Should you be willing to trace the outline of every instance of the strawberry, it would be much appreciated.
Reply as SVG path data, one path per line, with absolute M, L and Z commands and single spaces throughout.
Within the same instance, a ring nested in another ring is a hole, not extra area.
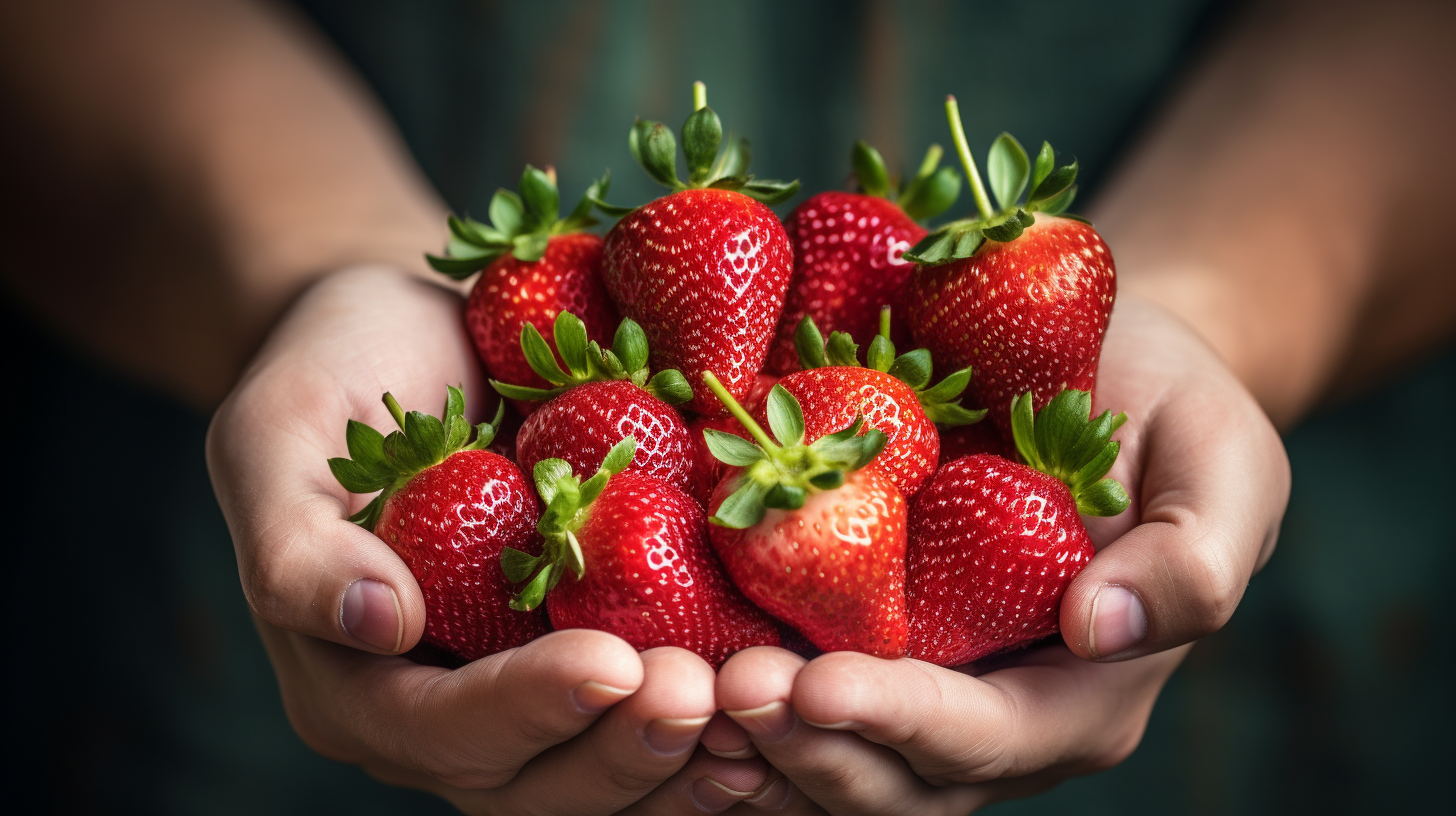
M 991 421 L 945 428 L 940 431 L 940 463 L 945 464 L 965 456 L 983 453 L 993 454 L 1005 458 L 1016 459 L 1015 448 L 1002 439 L 999 432 Z
M 503 570 L 515 580 L 527 582 L 513 602 L 515 608 L 530 611 L 544 602 L 554 628 L 591 628 L 613 633 L 640 650 L 661 646 L 677 646 L 697 653 L 717 669 L 732 654 L 749 646 L 779 644 L 776 622 L 747 601 L 725 577 L 708 541 L 704 512 L 693 499 L 677 487 L 652 477 L 622 471 L 633 458 L 635 441 L 629 436 L 613 447 L 594 476 L 584 482 L 574 475 L 571 466 L 561 459 L 545 459 L 534 468 L 537 487 L 547 506 L 538 528 L 545 542 L 541 557 L 511 548 L 502 554 Z
M 908 535 L 909 656 L 950 667 L 1025 645 L 1058 631 L 1061 595 L 1095 552 L 1079 513 L 1109 517 L 1125 510 L 1130 501 L 1119 483 L 1104 477 L 1114 462 L 1120 445 L 1109 437 L 1127 418 L 1107 412 L 1090 421 L 1091 394 L 1067 389 L 1034 416 L 1029 392 L 1017 399 L 1010 413 L 1015 443 L 1026 466 L 986 453 L 960 458 L 941 468 L 914 501 Z
M 706 104 L 702 83 L 695 84 L 695 111 L 683 125 L 682 134 L 690 177 L 685 183 L 676 175 L 676 143 L 670 130 L 659 122 L 638 121 L 629 134 L 634 157 L 654 179 L 675 191 L 632 211 L 599 203 L 606 212 L 625 215 L 606 235 L 603 273 L 606 289 L 622 313 L 642 324 L 653 350 L 653 369 L 679 369 L 694 387 L 693 411 L 710 415 L 723 412 L 711 394 L 697 383 L 705 370 L 720 371 L 729 389 L 739 400 L 746 396 L 763 364 L 781 310 L 792 267 L 792 252 L 781 222 L 767 206 L 790 198 L 799 184 L 757 180 L 744 174 L 750 156 L 746 140 L 732 141 L 720 156 L 721 122 Z
M 1002 208 L 993 210 L 966 145 L 954 97 L 947 101 L 948 119 L 979 210 L 979 217 L 951 223 L 927 236 L 904 256 L 922 265 L 908 283 L 901 302 L 917 343 L 930 349 L 938 361 L 956 367 L 975 365 L 977 374 L 968 391 L 971 401 L 990 410 L 993 421 L 1008 439 L 1011 401 L 1029 391 L 1038 409 L 1064 388 L 1093 391 L 1102 340 L 1116 295 L 1115 269 L 1110 250 L 1088 222 L 1063 213 L 1075 194 L 1076 163 L 1056 168 L 1053 149 L 1044 142 L 1033 165 L 1016 139 L 1004 133 L 993 142 L 988 163 L 991 185 Z M 1026 188 L 1031 188 L 1025 204 L 1016 203 Z
M 804 410 L 806 439 L 811 442 L 842 429 L 862 418 L 864 427 L 879 429 L 889 441 L 873 465 L 886 473 L 906 497 L 911 497 L 935 470 L 939 456 L 939 438 L 935 424 L 960 425 L 978 422 L 986 411 L 970 411 L 955 403 L 973 373 L 968 367 L 952 374 L 932 388 L 927 388 L 932 374 L 930 353 L 922 348 L 897 357 L 890 336 L 888 307 L 880 312 L 880 332 L 874 336 L 867 353 L 868 367 L 859 365 L 857 346 L 846 332 L 833 332 L 826 344 L 812 318 L 805 316 L 795 333 L 802 369 L 781 378 L 779 384 L 797 399 Z M 767 418 L 762 405 L 754 414 L 760 424 Z
M 943 149 L 933 144 L 915 177 L 900 193 L 891 182 L 879 152 L 861 140 L 855 144 L 851 157 L 861 193 L 830 191 L 813 196 L 792 212 L 784 224 L 793 246 L 794 268 L 786 302 L 768 358 L 767 369 L 780 375 L 799 369 L 794 337 L 797 327 L 806 316 L 822 327 L 847 332 L 856 343 L 864 346 L 876 334 L 880 307 L 890 304 L 915 265 L 901 256 L 927 234 L 918 222 L 931 218 L 948 208 L 959 194 L 960 179 L 954 168 L 937 168 Z
M 553 335 L 567 370 L 562 369 L 547 342 L 532 324 L 523 327 L 520 340 L 523 354 L 537 376 L 555 387 L 545 390 L 492 381 L 495 390 L 515 401 L 548 401 L 525 420 L 516 439 L 516 460 L 524 472 L 531 472 L 544 459 L 561 458 L 577 470 L 595 471 L 615 444 L 628 434 L 641 441 L 628 471 L 658 477 L 685 490 L 691 488 L 695 473 L 691 438 L 681 416 L 671 405 L 691 399 L 691 390 L 676 370 L 661 370 L 649 380 L 647 374 L 648 347 L 641 326 L 625 318 L 617 329 L 611 350 L 602 350 L 596 341 L 589 341 L 583 322 L 570 312 L 561 312 L 555 320 Z
M 821 650 L 854 650 L 889 658 L 903 653 L 908 625 L 905 603 L 906 501 L 892 480 L 876 467 L 866 467 L 886 445 L 886 435 L 872 428 L 861 435 L 862 421 L 806 445 L 804 415 L 796 399 L 780 385 L 775 385 L 765 401 L 772 440 L 709 371 L 703 380 L 755 439 L 756 445 L 732 434 L 708 430 L 703 433 L 715 456 L 738 469 L 713 491 L 710 538 L 731 579 L 752 602 L 790 625 Z
M 350 457 L 328 460 L 336 479 L 352 493 L 382 492 L 350 520 L 379 535 L 402 559 L 420 585 L 427 611 L 423 641 L 470 660 L 521 645 L 549 631 L 544 615 L 521 616 L 509 609 L 512 590 L 498 563 L 504 549 L 529 550 L 537 548 L 536 524 L 539 506 L 525 478 L 512 462 L 488 450 L 501 419 L 502 405 L 493 423 L 478 425 L 473 443 L 471 427 L 464 418 L 464 398 L 460 390 L 450 387 L 442 419 L 415 412 L 406 413 L 389 393 L 383 399 L 400 428 L 386 437 L 364 424 L 349 420 L 346 435 Z
M 707 507 L 713 490 L 728 473 L 729 467 L 714 456 L 705 441 L 703 431 L 709 429 L 735 434 L 747 439 L 748 433 L 731 413 L 713 416 L 701 416 L 693 420 L 688 427 L 693 446 L 695 479 L 691 492 L 700 503 Z M 751 413 L 763 402 L 769 391 L 779 381 L 777 376 L 760 373 L 755 380 L 755 384 L 742 404 Z
M 549 387 L 519 353 L 519 335 L 526 324 L 545 332 L 561 311 L 571 311 L 583 321 L 589 338 L 602 340 L 610 335 L 618 316 L 601 283 L 602 238 L 582 231 L 596 223 L 590 216 L 592 201 L 607 190 L 609 176 L 593 183 L 580 204 L 564 220 L 559 218 L 559 196 L 553 172 L 527 166 L 520 183 L 521 195 L 499 189 L 489 204 L 491 225 L 452 215 L 447 219 L 451 234 L 446 257 L 426 256 L 433 268 L 459 281 L 484 268 L 471 291 L 465 310 L 465 324 L 488 374 L 500 380 L 541 388 Z M 523 415 L 534 409 L 533 403 L 519 403 L 515 406 Z

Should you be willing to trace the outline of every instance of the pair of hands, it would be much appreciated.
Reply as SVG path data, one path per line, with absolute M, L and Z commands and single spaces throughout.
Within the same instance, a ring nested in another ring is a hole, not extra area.
M 386 428 L 391 421 L 378 397 L 388 389 L 408 408 L 434 408 L 446 383 L 464 383 L 469 405 L 487 404 L 477 362 L 461 323 L 460 293 L 387 268 L 355 268 L 323 279 L 294 306 L 216 416 L 208 438 L 208 465 L 237 549 L 243 587 L 277 672 L 289 718 L 310 747 L 332 758 L 361 765 L 380 780 L 436 791 L 466 812 L 575 814 L 732 812 L 957 814 L 1119 763 L 1137 745 L 1158 692 L 1195 639 L 1223 626 L 1251 576 L 1271 554 L 1288 494 L 1290 474 L 1281 443 L 1262 411 L 1216 356 L 1179 322 L 1155 306 L 1123 296 L 1104 345 L 1096 407 L 1127 411 L 1120 458 L 1111 475 L 1124 483 L 1134 504 L 1119 517 L 1088 520 L 1099 552 L 1062 601 L 1064 642 L 1021 653 L 980 674 L 839 652 L 808 661 L 782 649 L 762 647 L 739 652 L 716 673 L 696 655 L 670 647 L 638 653 L 616 637 L 588 630 L 561 631 L 453 671 L 421 665 L 396 655 L 416 644 L 425 626 L 422 596 L 407 568 L 381 540 L 344 519 L 365 502 L 336 484 L 325 461 L 343 453 L 346 418 Z

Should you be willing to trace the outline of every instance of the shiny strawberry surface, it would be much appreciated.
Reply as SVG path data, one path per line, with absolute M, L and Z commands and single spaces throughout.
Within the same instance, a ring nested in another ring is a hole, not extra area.
M 792 265 L 792 255 L 784 229 L 770 208 L 740 193 L 714 189 L 688 189 L 657 199 L 623 217 L 606 236 L 603 273 L 606 289 L 623 315 L 636 320 L 647 333 L 653 370 L 676 368 L 694 389 L 693 411 L 713 416 L 725 410 L 702 382 L 702 371 L 712 370 L 740 402 L 746 396 L 762 366 L 781 311 Z
M 613 476 L 601 495 L 588 507 L 588 519 L 575 534 L 581 546 L 586 569 L 580 580 L 570 570 L 546 598 L 550 619 L 556 628 L 589 628 L 612 632 L 640 650 L 660 646 L 677 646 L 697 653 L 717 669 L 734 652 L 756 645 L 778 645 L 779 637 L 775 622 L 745 599 L 725 576 L 708 540 L 706 516 L 698 503 L 680 489 L 650 477 L 626 472 Z
M 944 666 L 955 666 L 1032 642 L 1058 632 L 1060 601 L 1067 586 L 1094 555 L 1094 549 L 1068 488 L 1056 478 L 997 456 L 983 454 L 961 458 L 941 468 L 912 503 L 908 533 L 909 656 Z
M 793 340 L 796 328 L 807 314 L 825 335 L 835 330 L 848 333 L 864 348 L 878 331 L 880 307 L 894 303 L 896 296 L 915 267 L 901 256 L 926 235 L 926 230 L 909 218 L 895 203 L 880 197 L 836 191 L 817 194 L 796 208 L 784 222 L 793 248 L 794 270 L 784 308 L 768 358 L 767 371 L 782 374 L 800 369 Z
M 541 551 L 536 529 L 540 508 L 534 491 L 512 462 L 487 450 L 458 451 L 439 464 L 420 472 L 386 501 L 374 530 L 404 561 L 420 585 L 426 610 L 424 641 L 471 660 L 523 644 L 549 631 L 543 613 L 521 613 L 508 607 L 514 591 L 501 570 L 500 553 L 507 546 L 536 554 Z

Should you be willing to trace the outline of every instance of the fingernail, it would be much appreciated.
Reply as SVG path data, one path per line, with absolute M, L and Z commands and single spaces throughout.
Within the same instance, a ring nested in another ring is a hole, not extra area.
M 710 813 L 718 813 L 754 795 L 755 791 L 737 791 L 709 777 L 703 777 L 696 780 L 691 787 L 691 799 L 700 810 Z
M 756 794 L 743 800 L 761 810 L 775 810 L 783 808 L 788 802 L 791 792 L 791 786 L 784 777 L 779 777 Z
M 620 701 L 631 695 L 633 691 L 609 686 L 596 681 L 588 680 L 571 691 L 571 701 L 578 711 L 584 714 L 598 714 Z
M 351 637 L 376 648 L 392 652 L 398 652 L 402 643 L 403 623 L 399 601 L 393 589 L 388 585 L 374 579 L 360 579 L 352 583 L 346 590 L 341 603 L 340 620 L 342 627 Z
M 757 749 L 751 744 L 743 748 L 731 751 L 725 750 L 717 750 L 704 746 L 707 751 L 713 755 L 721 758 L 738 760 L 752 758 L 758 755 Z
M 1131 648 L 1143 640 L 1147 632 L 1147 616 L 1141 601 L 1135 593 L 1121 586 L 1105 585 L 1098 592 L 1094 600 L 1092 612 L 1093 625 L 1089 638 L 1089 649 L 1096 657 L 1111 657 Z
M 662 756 L 678 754 L 691 748 L 696 744 L 704 726 L 708 723 L 710 716 L 696 718 L 662 718 L 650 721 L 645 728 L 645 741 L 650 749 Z
M 753 735 L 769 742 L 776 742 L 785 738 L 794 726 L 794 714 L 783 701 L 776 701 L 766 705 L 747 710 L 725 712 Z
M 806 719 L 805 723 L 814 727 L 826 730 L 839 730 L 856 731 L 865 729 L 865 725 L 857 721 L 849 720 L 845 720 L 834 723 L 823 724 L 810 721 Z

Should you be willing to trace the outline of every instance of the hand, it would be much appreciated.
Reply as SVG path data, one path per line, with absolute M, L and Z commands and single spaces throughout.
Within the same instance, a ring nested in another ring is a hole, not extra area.
M 1064 644 L 1046 645 L 1006 659 L 979 676 L 907 659 L 888 661 L 853 653 L 834 653 L 808 662 L 782 649 L 760 648 L 740 652 L 719 670 L 717 704 L 749 733 L 757 750 L 785 779 L 781 791 L 761 801 L 792 813 L 963 814 L 995 800 L 1031 794 L 1065 778 L 1114 766 L 1136 747 L 1158 692 L 1196 639 L 1221 627 L 1232 613 L 1250 576 L 1271 554 L 1289 491 L 1288 463 L 1277 435 L 1259 407 L 1213 353 L 1182 324 L 1153 305 L 1126 297 L 1120 301 L 1105 342 L 1095 410 L 1125 410 L 1131 418 L 1117 435 L 1123 450 L 1113 471 L 1134 501 L 1126 513 L 1110 519 L 1088 519 L 1098 553 L 1069 588 L 1060 611 Z
M 351 417 L 382 428 L 392 423 L 379 398 L 388 389 L 408 408 L 438 409 L 446 384 L 462 384 L 477 422 L 485 406 L 477 363 L 461 323 L 459 293 L 387 269 L 360 268 L 333 275 L 306 293 L 272 335 L 240 383 L 216 414 L 208 438 L 209 469 L 236 546 L 243 587 L 278 675 L 287 713 L 303 739 L 319 753 L 362 766 L 381 780 L 433 790 L 468 812 L 561 813 L 684 813 L 707 775 L 735 789 L 762 781 L 768 770 L 762 760 L 721 758 L 693 750 L 714 708 L 712 669 L 696 655 L 680 649 L 655 649 L 639 654 L 622 640 L 598 631 L 561 631 L 452 671 L 418 664 L 397 655 L 415 645 L 424 629 L 424 602 L 412 574 L 381 540 L 345 519 L 368 499 L 348 494 L 333 478 L 325 460 L 344 454 L 344 423 Z

